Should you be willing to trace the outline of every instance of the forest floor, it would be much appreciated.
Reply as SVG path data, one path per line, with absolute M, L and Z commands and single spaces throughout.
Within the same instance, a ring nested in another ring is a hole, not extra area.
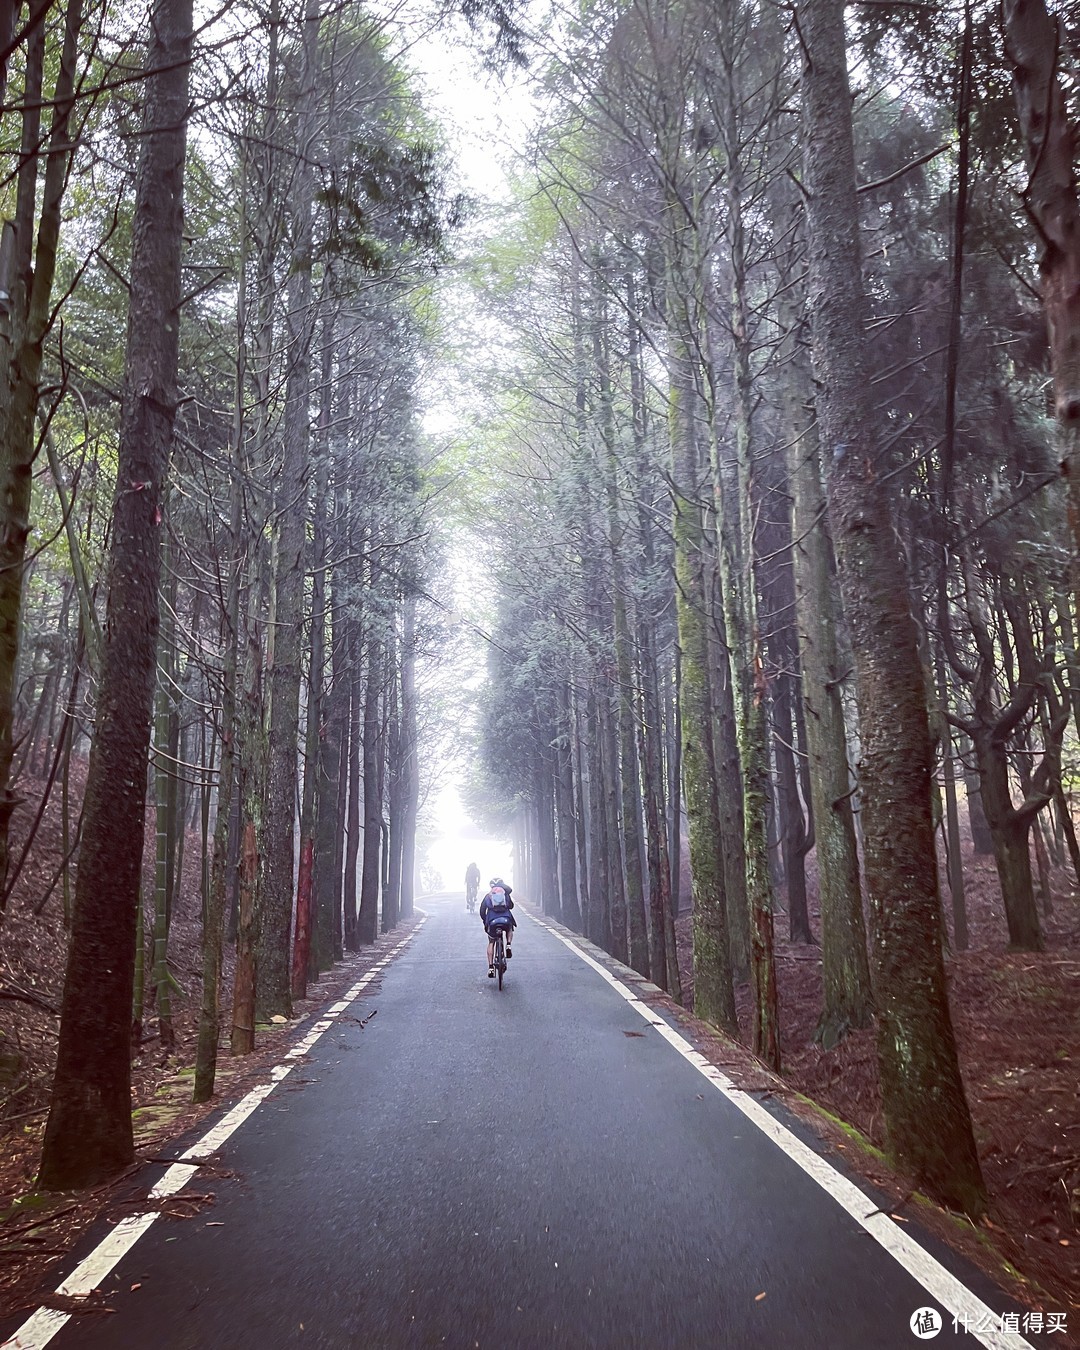
M 1053 873 L 1052 915 L 1042 917 L 1047 948 L 1043 953 L 1010 952 L 993 857 L 976 856 L 966 838 L 964 868 L 971 945 L 968 951 L 948 955 L 946 965 L 951 1007 L 960 1060 L 991 1209 L 983 1222 L 997 1249 L 1024 1278 L 1040 1287 L 1045 1308 L 1068 1308 L 1071 1322 L 1080 1324 L 1080 896 L 1064 872 Z M 825 1051 L 813 1040 L 822 1004 L 821 962 L 818 947 L 786 941 L 787 916 L 777 915 L 776 946 L 784 1081 L 854 1129 L 876 1149 L 885 1149 L 874 1029 L 850 1033 L 835 1049 Z M 686 1006 L 692 1006 L 692 919 L 684 914 L 676 923 Z M 742 1040 L 750 1044 L 753 994 L 748 983 L 736 990 Z M 816 874 L 808 867 L 812 930 L 818 932 Z
M 1080 1319 L 1080 895 L 1056 872 L 1052 915 L 1045 919 L 1046 952 L 1009 953 L 993 860 L 973 855 L 969 840 L 964 858 L 972 949 L 947 958 L 951 1002 L 961 1062 L 991 1205 L 982 1235 L 1019 1271 L 1036 1306 L 1069 1310 L 1073 1323 Z M 87 1223 L 117 1204 L 126 1179 L 77 1200 L 56 1202 L 50 1238 L 26 1232 L 29 1217 L 42 1221 L 33 1187 L 53 1068 L 66 947 L 62 885 L 54 885 L 64 853 L 59 791 L 55 792 L 0 925 L 0 1312 L 27 1303 Z M 817 947 L 785 942 L 786 915 L 776 924 L 784 1080 L 879 1149 L 885 1145 L 872 1030 L 854 1033 L 827 1052 L 813 1042 L 821 1001 L 821 971 Z M 170 969 L 182 991 L 172 998 L 176 1051 L 163 1056 L 148 1001 L 143 1044 L 132 1068 L 139 1158 L 151 1159 L 217 1104 L 189 1105 L 201 983 L 200 865 L 197 835 L 190 837 L 181 890 L 170 932 Z M 255 1056 L 222 1060 L 218 1089 L 231 1095 L 276 1059 L 286 1027 L 265 1028 Z M 333 968 L 294 1010 L 300 1018 L 354 983 L 356 962 L 371 963 L 367 953 Z M 691 919 L 686 915 L 676 922 L 687 1006 L 692 1006 Z M 23 778 L 28 804 L 14 817 L 16 862 L 42 783 Z M 745 984 L 736 992 L 745 1041 L 749 1040 L 751 990 Z M 854 1143 L 847 1156 L 873 1179 L 875 1161 Z M 82 793 L 84 765 L 73 760 L 72 817 Z M 812 921 L 817 932 L 816 884 L 811 858 L 808 873 Z M 153 820 L 147 816 L 147 858 L 152 859 Z M 231 991 L 231 966 L 223 986 Z

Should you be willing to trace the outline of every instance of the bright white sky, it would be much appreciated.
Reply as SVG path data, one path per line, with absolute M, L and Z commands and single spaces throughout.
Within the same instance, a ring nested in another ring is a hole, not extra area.
M 464 440 L 476 423 L 475 391 L 470 388 L 469 362 L 495 361 L 500 334 L 490 315 L 478 313 L 477 298 L 469 283 L 470 259 L 484 252 L 485 241 L 506 225 L 507 209 L 514 205 L 510 177 L 523 152 L 537 114 L 529 74 L 508 70 L 501 76 L 484 70 L 481 38 L 466 39 L 460 24 L 456 36 L 444 29 L 412 44 L 405 60 L 419 75 L 418 83 L 425 107 L 439 122 L 454 160 L 453 190 L 465 193 L 471 204 L 469 220 L 454 244 L 457 263 L 442 274 L 443 317 L 450 346 L 468 355 L 466 366 L 437 371 L 425 381 L 423 426 L 428 435 Z
M 460 248 L 482 247 L 486 219 L 497 218 L 497 208 L 512 201 L 507 171 L 524 142 L 536 114 L 527 77 L 511 72 L 503 79 L 483 71 L 479 44 L 456 41 L 443 31 L 412 45 L 406 63 L 419 73 L 424 106 L 437 118 L 454 155 L 456 170 L 455 190 L 465 192 L 477 205 L 477 218 Z M 501 875 L 513 882 L 509 843 L 486 838 L 464 814 L 455 773 L 450 773 L 427 812 L 435 830 L 423 837 L 422 875 L 440 874 L 442 888 L 464 890 L 464 872 L 471 861 L 478 863 L 485 887 L 490 877 Z M 457 439 L 470 425 L 470 406 L 452 372 L 435 372 L 427 379 L 424 430 L 433 436 Z M 454 563 L 454 549 L 450 557 L 457 603 L 465 610 L 476 613 L 472 598 L 483 588 L 467 550 Z M 468 644 L 479 664 L 472 676 L 463 668 L 463 684 L 481 676 L 485 654 L 479 638 Z
M 438 32 L 412 46 L 406 62 L 419 72 L 424 104 L 438 119 L 453 149 L 462 189 L 485 204 L 494 206 L 509 199 L 510 193 L 505 169 L 521 149 L 535 113 L 528 73 L 508 71 L 503 78 L 483 71 L 480 46 L 448 39 L 446 32 Z
M 439 834 L 430 842 L 426 852 L 426 862 L 442 879 L 436 889 L 460 890 L 464 901 L 465 873 L 468 863 L 475 861 L 481 870 L 481 896 L 491 877 L 502 876 L 513 886 L 511 847 L 508 842 L 489 839 L 463 818 L 460 801 L 454 788 L 448 787 L 440 796 L 438 804 Z

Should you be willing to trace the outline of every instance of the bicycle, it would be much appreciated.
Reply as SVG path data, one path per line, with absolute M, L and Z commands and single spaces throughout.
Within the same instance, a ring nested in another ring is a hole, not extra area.
M 505 935 L 501 927 L 496 930 L 494 941 L 493 962 L 498 977 L 498 987 L 501 991 L 503 985 L 503 980 L 507 965 L 505 950 Z
M 477 889 L 474 887 L 470 887 L 467 892 L 466 899 L 466 904 L 467 912 L 471 913 L 475 912 L 477 897 Z

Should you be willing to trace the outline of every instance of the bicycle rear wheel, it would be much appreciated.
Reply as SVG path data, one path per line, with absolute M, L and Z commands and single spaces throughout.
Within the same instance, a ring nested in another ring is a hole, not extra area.
M 497 938 L 495 955 L 499 989 L 502 990 L 504 974 L 506 969 L 506 965 L 503 935 L 500 933 Z

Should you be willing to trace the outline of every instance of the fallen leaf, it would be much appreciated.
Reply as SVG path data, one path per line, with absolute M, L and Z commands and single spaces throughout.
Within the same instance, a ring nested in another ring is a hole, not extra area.
M 130 1285 L 130 1290 L 133 1291 L 137 1290 L 141 1288 L 141 1282 L 137 1282 Z
M 224 1223 L 221 1221 L 209 1221 L 205 1226 L 224 1226 Z
M 760 1301 L 766 1297 L 766 1292 L 762 1291 L 755 1296 L 755 1301 Z
M 275 1024 L 283 1024 L 287 1022 L 287 1019 L 284 1015 L 276 1014 L 271 1017 L 270 1021 Z
M 1070 1246 L 1070 1241 L 1067 1239 L 1059 1239 L 1059 1245 L 1066 1247 Z

